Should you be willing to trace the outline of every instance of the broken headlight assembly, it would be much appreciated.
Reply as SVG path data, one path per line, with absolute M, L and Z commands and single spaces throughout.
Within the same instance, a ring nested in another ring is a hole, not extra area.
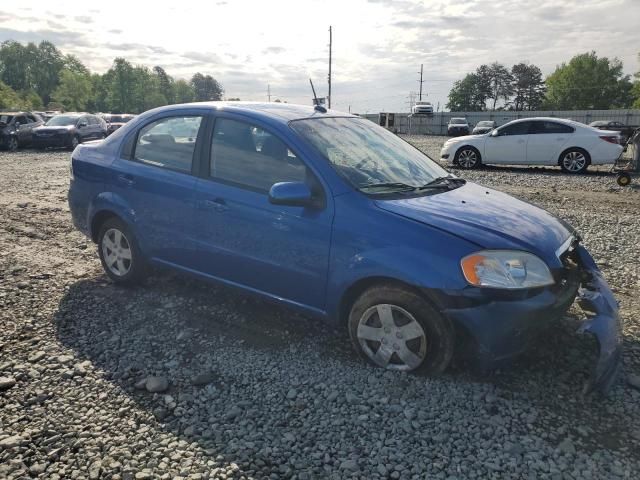
M 507 289 L 523 289 L 547 286 L 555 283 L 552 275 L 546 264 L 538 257 L 528 252 L 511 250 L 486 250 L 474 253 L 465 257 L 461 261 L 461 266 L 464 276 L 468 283 L 474 286 L 481 287 Z

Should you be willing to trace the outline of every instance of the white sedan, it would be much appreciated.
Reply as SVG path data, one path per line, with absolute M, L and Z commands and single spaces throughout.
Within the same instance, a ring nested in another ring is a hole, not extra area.
M 623 151 L 618 132 L 601 130 L 570 120 L 538 117 L 512 121 L 486 134 L 478 135 L 469 135 L 450 139 L 445 142 L 441 151 L 441 158 L 465 169 L 475 168 L 483 164 L 538 165 L 559 165 L 563 171 L 570 173 L 582 173 L 591 165 L 613 164 Z

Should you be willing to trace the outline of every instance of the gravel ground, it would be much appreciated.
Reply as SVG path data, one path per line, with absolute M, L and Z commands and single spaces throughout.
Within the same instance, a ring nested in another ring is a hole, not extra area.
M 596 353 L 594 340 L 574 333 L 582 314 L 573 308 L 548 336 L 510 368 L 487 375 L 465 367 L 456 367 L 437 379 L 378 370 L 361 362 L 351 350 L 347 340 L 322 324 L 237 292 L 165 273 L 157 273 L 143 286 L 131 290 L 113 286 L 102 272 L 94 245 L 71 227 L 66 200 L 69 152 L 0 153 L 0 478 L 85 479 L 202 478 L 391 479 L 420 478 L 464 479 L 540 478 L 563 479 L 638 478 L 640 474 L 640 398 L 638 368 L 640 364 L 639 278 L 640 194 L 634 187 L 621 191 L 604 171 L 573 178 L 554 169 L 494 168 L 457 174 L 541 205 L 577 226 L 618 296 L 624 321 L 625 360 L 629 383 L 619 382 L 607 399 L 579 394 Z M 443 137 L 414 137 L 409 139 L 437 159 Z

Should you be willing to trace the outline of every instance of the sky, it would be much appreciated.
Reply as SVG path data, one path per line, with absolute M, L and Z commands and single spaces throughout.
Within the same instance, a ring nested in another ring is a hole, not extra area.
M 243 100 L 267 101 L 268 87 L 273 101 L 277 98 L 292 103 L 312 104 L 309 78 L 313 79 L 319 97 L 327 95 L 329 24 L 333 27 L 332 108 L 364 114 L 385 111 L 407 111 L 410 92 L 418 92 L 420 64 L 424 65 L 423 98 L 443 110 L 451 84 L 482 64 L 497 61 L 508 66 L 524 61 L 538 65 L 546 75 L 574 55 L 593 50 L 600 56 L 617 57 L 624 62 L 626 74 L 640 70 L 640 0 L 424 0 L 353 0 L 187 1 L 183 2 L 118 0 L 96 2 L 19 0 L 0 4 L 0 42 L 11 39 L 23 42 L 50 40 L 64 52 L 76 55 L 93 71 L 104 73 L 118 55 L 136 64 L 159 65 L 175 78 L 190 78 L 196 71 L 211 75 L 223 84 L 226 97 L 239 97 Z

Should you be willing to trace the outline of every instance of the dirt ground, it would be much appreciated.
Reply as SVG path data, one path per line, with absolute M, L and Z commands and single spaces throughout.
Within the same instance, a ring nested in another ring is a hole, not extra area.
M 160 271 L 139 288 L 127 289 L 112 286 L 102 271 L 94 244 L 72 228 L 67 203 L 70 152 L 27 151 L 0 155 L 0 478 L 555 478 L 637 478 L 640 474 L 640 391 L 621 380 L 607 398 L 579 394 L 595 354 L 595 342 L 574 332 L 583 316 L 576 306 L 534 349 L 505 370 L 483 375 L 458 366 L 439 379 L 380 371 L 365 365 L 335 331 L 310 319 L 237 292 Z M 634 186 L 621 189 L 605 168 L 580 176 L 564 175 L 557 169 L 494 167 L 454 174 L 506 192 L 547 209 L 577 227 L 619 300 L 624 324 L 625 367 L 631 383 L 640 381 L 640 190 Z M 444 138 L 440 137 L 413 137 L 408 139 L 436 159 Z M 167 392 L 150 393 L 136 384 L 149 376 L 161 376 L 170 382 Z

